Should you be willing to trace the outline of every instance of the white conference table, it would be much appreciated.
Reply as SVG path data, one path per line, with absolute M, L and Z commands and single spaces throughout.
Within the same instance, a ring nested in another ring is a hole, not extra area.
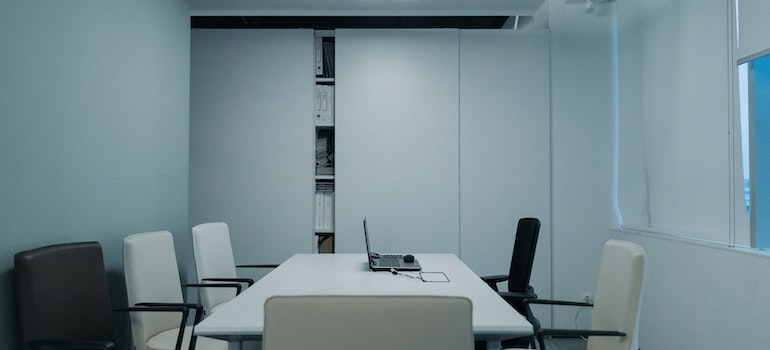
M 195 327 L 195 334 L 228 340 L 230 349 L 238 349 L 240 340 L 262 339 L 264 320 L 264 303 L 269 297 L 277 295 L 419 295 L 464 296 L 469 298 L 473 305 L 473 329 L 476 340 L 485 340 L 489 349 L 500 349 L 500 340 L 534 334 L 530 323 L 498 295 L 458 258 L 452 254 L 414 254 L 425 272 L 443 272 L 450 282 L 428 282 L 386 272 L 369 272 L 366 254 L 298 254 L 293 256 L 215 312 L 208 316 Z M 409 275 L 418 276 L 419 272 L 402 272 Z

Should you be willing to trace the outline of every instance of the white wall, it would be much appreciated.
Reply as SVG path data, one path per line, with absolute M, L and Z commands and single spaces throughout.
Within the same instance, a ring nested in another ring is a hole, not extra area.
M 532 281 L 538 295 L 551 296 L 551 237 L 549 70 L 549 35 L 547 31 L 462 30 L 458 32 L 445 30 L 387 31 L 337 30 L 337 73 L 337 152 L 336 197 L 337 247 L 339 252 L 364 251 L 361 235 L 361 217 L 367 216 L 374 249 L 378 251 L 454 252 L 479 275 L 506 273 L 510 263 L 517 221 L 521 217 L 538 217 L 542 224 Z M 541 321 L 550 324 L 550 315 L 545 315 Z M 424 41 L 425 37 L 432 39 L 429 46 Z
M 351 29 L 336 31 L 335 138 L 335 242 L 338 252 L 365 252 L 361 219 L 367 217 L 372 249 L 378 252 L 440 252 L 459 253 L 459 132 L 458 29 Z
M 582 292 L 594 292 L 597 280 L 603 242 L 608 238 L 607 230 L 614 222 L 614 183 L 615 113 L 614 48 L 611 17 L 605 15 L 611 8 L 601 8 L 603 15 L 586 15 L 584 7 L 557 1 L 550 1 L 548 10 L 551 36 L 550 60 L 551 74 L 551 136 L 552 190 L 553 281 L 553 298 L 563 300 L 579 300 Z M 588 327 L 591 313 L 574 308 L 555 307 L 553 313 L 553 326 L 563 328 Z
M 492 30 L 462 30 L 460 34 L 460 244 L 462 261 L 481 276 L 507 273 L 518 220 L 524 217 L 534 217 L 542 221 L 530 283 L 540 297 L 551 297 L 551 169 L 549 160 L 551 152 L 549 33 L 545 30 L 510 31 Z M 540 318 L 541 322 L 550 323 L 549 316 Z
M 507 272 L 518 218 L 533 216 L 543 221 L 532 281 L 539 295 L 551 296 L 551 215 L 549 33 L 545 31 L 369 30 L 338 30 L 336 34 L 337 73 L 336 80 L 336 243 L 338 252 L 363 252 L 361 218 L 367 215 L 374 248 L 379 251 L 450 252 L 457 254 L 480 275 Z M 311 223 L 291 229 L 261 218 L 281 219 L 279 213 L 264 215 L 276 202 L 295 203 L 295 207 L 313 203 L 298 191 L 291 195 L 258 196 L 260 186 L 281 184 L 301 190 L 304 176 L 312 176 L 312 169 L 302 170 L 302 164 L 311 165 L 302 154 L 302 146 L 312 150 L 312 135 L 302 139 L 302 123 L 287 128 L 286 122 L 305 118 L 300 111 L 269 102 L 286 100 L 285 95 L 301 94 L 288 99 L 301 106 L 302 90 L 265 85 L 264 71 L 289 75 L 280 79 L 285 87 L 312 85 L 311 74 L 297 76 L 280 55 L 299 44 L 287 31 L 221 30 L 194 30 L 192 47 L 190 215 L 191 225 L 212 219 L 230 222 L 237 257 L 264 255 L 264 247 L 280 247 L 272 250 L 284 252 L 311 237 Z M 282 119 L 269 119 L 266 113 L 256 113 L 263 105 L 281 112 Z M 294 210 L 292 224 L 301 225 L 313 217 Z M 280 163 L 281 169 L 294 164 L 294 173 L 263 165 Z M 240 233 L 234 222 L 251 229 Z M 263 141 L 279 134 L 282 140 Z M 551 315 L 544 315 L 542 321 L 549 324 Z
M 614 180 L 614 111 L 613 46 L 611 37 L 578 37 L 555 31 L 551 38 L 551 47 L 552 173 L 553 297 L 562 300 L 579 300 L 582 292 L 595 292 L 603 242 L 608 238 L 607 230 L 614 222 L 613 186 Z M 554 327 L 575 328 L 576 308 L 554 308 Z M 588 313 L 582 311 L 578 320 L 578 326 L 587 327 Z
M 187 231 L 189 70 L 189 5 L 187 1 L 130 0 L 106 2 L 92 1 L 0 1 L 0 154 L 0 280 L 0 349 L 18 349 L 14 283 L 13 256 L 16 252 L 46 245 L 79 241 L 99 241 L 103 247 L 113 304 L 117 307 L 126 305 L 122 266 L 122 238 L 136 232 L 168 229 L 174 233 L 178 257 L 183 258 L 189 242 Z M 125 347 L 127 320 L 125 315 L 117 315 L 120 346 Z
M 190 226 L 213 221 L 223 221 L 229 225 L 236 264 L 280 263 L 296 253 L 313 252 L 314 167 L 313 64 L 313 31 L 308 29 L 268 30 L 245 30 L 197 29 L 192 31 L 191 66 L 190 157 Z M 252 276 L 253 269 L 238 271 L 245 277 Z
M 767 277 L 770 273 L 770 266 L 767 255 L 754 255 L 725 248 L 716 248 L 645 235 L 612 232 L 613 237 L 632 241 L 641 245 L 647 253 L 647 263 L 640 324 L 640 348 L 648 349 L 765 349 L 770 342 L 770 335 L 767 331 L 767 326 L 770 322 L 770 281 Z

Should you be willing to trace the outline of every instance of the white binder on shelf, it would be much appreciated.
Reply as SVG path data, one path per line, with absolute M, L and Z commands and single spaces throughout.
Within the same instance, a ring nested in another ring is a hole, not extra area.
M 316 126 L 334 126 L 334 85 L 316 85 L 315 94 L 315 102 Z
M 327 104 L 326 119 L 323 121 L 329 126 L 334 126 L 335 104 L 335 85 L 325 85 L 327 92 Z
M 324 229 L 329 230 L 334 230 L 334 192 L 324 192 Z
M 316 76 L 323 76 L 323 46 L 322 37 L 318 36 L 315 39 L 315 72 Z
M 333 232 L 334 226 L 334 184 L 331 182 L 316 182 L 315 202 L 316 206 L 315 214 L 315 228 L 316 232 L 328 233 Z
M 314 102 L 315 112 L 315 121 L 316 125 L 319 125 L 321 120 L 322 109 L 323 85 L 317 85 L 319 84 L 315 85 L 315 98 Z
M 316 191 L 315 196 L 316 200 L 316 205 L 315 212 L 316 210 L 315 221 L 315 231 L 321 231 L 325 229 L 324 224 L 325 215 L 324 206 L 325 208 L 324 192 Z

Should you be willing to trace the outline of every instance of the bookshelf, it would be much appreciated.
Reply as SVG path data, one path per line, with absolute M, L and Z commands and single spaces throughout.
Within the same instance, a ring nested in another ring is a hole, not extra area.
M 317 30 L 314 35 L 315 53 L 315 181 L 315 191 L 314 230 L 317 253 L 334 253 L 334 221 L 335 215 L 334 192 L 334 158 L 335 152 L 334 107 L 335 103 L 334 92 L 335 85 L 334 78 L 334 31 L 325 31 Z

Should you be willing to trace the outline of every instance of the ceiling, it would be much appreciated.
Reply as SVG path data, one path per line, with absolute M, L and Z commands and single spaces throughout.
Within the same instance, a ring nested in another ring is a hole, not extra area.
M 467 29 L 520 28 L 528 25 L 546 0 L 191 0 L 192 28 L 305 28 L 324 29 L 347 28 L 460 28 Z
M 518 15 L 531 16 L 541 7 L 545 0 L 191 0 L 191 15 L 196 16 L 514 16 Z
M 637 13 L 639 8 L 659 3 L 664 3 L 671 0 L 591 0 L 595 5 L 593 11 L 586 10 L 587 0 L 191 0 L 192 28 L 307 28 L 322 29 L 345 28 L 458 28 L 548 29 L 559 35 L 580 36 L 611 36 L 615 26 L 615 5 L 621 2 L 627 12 Z
M 523 18 L 503 16 L 192 16 L 191 21 L 192 28 L 310 28 L 320 30 L 330 30 L 340 28 L 452 28 L 475 29 L 497 29 L 509 26 L 518 26 L 529 22 L 531 17 Z

